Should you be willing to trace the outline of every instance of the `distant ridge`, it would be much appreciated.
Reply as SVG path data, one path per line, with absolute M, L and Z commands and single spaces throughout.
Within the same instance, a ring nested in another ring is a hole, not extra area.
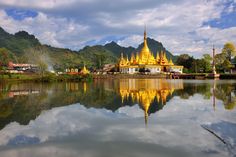
M 0 26 L 0 48 L 6 48 L 17 57 L 17 61 L 20 62 L 31 61 L 24 58 L 26 53 L 32 49 L 42 49 L 43 53 L 47 54 L 50 58 L 54 68 L 59 70 L 63 70 L 67 67 L 76 67 L 81 66 L 85 64 L 89 67 L 101 68 L 104 64 L 111 63 L 116 63 L 119 57 L 121 52 L 130 57 L 132 53 L 139 52 L 143 44 L 142 42 L 137 48 L 131 47 L 123 47 L 119 45 L 113 41 L 104 45 L 86 46 L 78 51 L 73 51 L 69 49 L 53 47 L 49 45 L 44 45 L 40 43 L 38 39 L 34 36 L 25 31 L 20 31 L 14 34 L 14 35 L 7 32 L 2 28 Z M 172 58 L 175 62 L 176 57 L 171 54 L 161 43 L 153 39 L 147 38 L 148 45 L 150 49 L 155 55 L 162 50 L 166 50 L 167 56 L 168 58 Z

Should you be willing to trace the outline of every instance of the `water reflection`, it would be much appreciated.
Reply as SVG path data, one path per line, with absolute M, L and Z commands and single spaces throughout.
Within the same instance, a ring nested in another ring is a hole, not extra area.
M 147 118 L 150 114 L 163 109 L 166 102 L 177 96 L 183 99 L 190 99 L 193 95 L 198 94 L 202 95 L 206 99 L 212 100 L 213 109 L 217 110 L 218 105 L 215 103 L 222 100 L 225 110 L 233 110 L 236 105 L 236 99 L 235 82 L 213 81 L 196 81 L 193 83 L 192 81 L 174 80 L 148 79 L 122 79 L 120 80 L 95 81 L 94 83 L 80 83 L 72 82 L 51 84 L 29 83 L 0 84 L 0 129 L 9 123 L 15 121 L 21 124 L 28 124 L 29 121 L 35 119 L 41 112 L 41 111 L 50 109 L 54 107 L 65 106 L 71 104 L 78 103 L 78 102 L 88 108 L 104 108 L 114 112 L 124 106 L 135 106 L 137 103 L 144 112 L 145 122 L 147 122 Z
M 174 81 L 158 79 L 121 79 L 119 82 L 119 91 L 122 101 L 123 104 L 127 104 L 123 101 L 125 100 L 129 100 L 130 97 L 133 103 L 138 103 L 144 111 L 145 123 L 146 125 L 149 112 L 151 105 L 157 104 L 155 105 L 157 106 L 156 110 L 160 109 L 166 104 L 167 98 L 171 98 L 173 93 L 175 89 L 183 89 L 183 82 L 182 80 Z
M 26 153 L 30 156 L 143 156 L 220 156 L 233 156 L 236 150 L 226 148 L 225 144 L 200 126 L 205 126 L 212 130 L 220 137 L 224 138 L 231 147 L 235 147 L 235 135 L 234 137 L 236 114 L 235 110 L 236 96 L 235 89 L 236 81 L 187 80 L 129 79 L 123 79 L 119 80 L 98 80 L 92 83 L 79 83 L 73 82 L 50 84 L 18 83 L 0 85 L 0 148 L 1 156 L 25 156 Z M 145 127 L 143 120 L 147 123 L 148 118 L 148 127 Z

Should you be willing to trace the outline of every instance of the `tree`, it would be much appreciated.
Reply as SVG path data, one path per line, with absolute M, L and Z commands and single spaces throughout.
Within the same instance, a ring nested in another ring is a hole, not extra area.
M 226 58 L 226 54 L 224 53 L 219 53 L 221 54 L 216 54 L 214 59 L 215 59 L 216 70 L 219 72 L 223 72 L 224 70 L 223 65 L 224 61 L 228 58 Z
M 225 60 L 222 65 L 222 66 L 225 72 L 226 71 L 231 71 L 229 70 L 233 67 L 230 61 L 229 60 Z
M 177 65 L 181 65 L 184 66 L 184 72 L 194 72 L 195 70 L 194 66 L 195 60 L 192 56 L 190 56 L 187 54 L 180 54 L 182 55 L 178 56 L 176 63 Z
M 0 48 L 0 65 L 3 66 L 7 66 L 10 61 L 14 62 L 17 61 L 16 56 L 11 52 L 7 49 L 5 48 Z
M 25 57 L 26 57 L 29 63 L 32 63 L 37 65 L 38 67 L 39 72 L 41 76 L 42 78 L 47 70 L 48 70 L 49 66 L 52 66 L 52 63 L 50 57 L 48 55 L 48 51 L 45 49 L 41 47 L 38 47 L 34 48 L 28 49 Z
M 226 54 L 226 58 L 230 61 L 231 61 L 231 57 L 234 56 L 236 56 L 236 49 L 233 43 L 232 42 L 229 42 L 225 43 L 225 44 L 222 50 L 222 53 Z
M 38 62 L 38 66 L 41 77 L 43 77 L 48 68 L 48 65 L 44 62 L 41 60 Z
M 204 54 L 202 59 L 201 59 L 204 65 L 204 72 L 211 72 L 212 71 L 212 67 L 211 63 L 212 61 L 212 57 L 208 54 Z
M 103 66 L 106 58 L 104 54 L 95 54 L 96 58 L 95 64 L 96 62 L 96 67 L 99 69 L 101 69 Z

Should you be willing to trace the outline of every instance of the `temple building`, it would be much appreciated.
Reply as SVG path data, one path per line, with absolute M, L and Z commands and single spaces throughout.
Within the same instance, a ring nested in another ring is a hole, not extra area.
M 74 75 L 79 75 L 77 74 L 86 75 L 90 73 L 90 72 L 85 66 L 85 64 L 82 69 L 79 71 L 78 68 L 68 68 L 65 70 L 67 74 Z
M 163 51 L 162 50 L 159 54 L 158 52 L 156 57 L 154 57 L 153 52 L 150 51 L 147 43 L 146 30 L 145 28 L 144 35 L 144 42 L 143 47 L 140 52 L 136 54 L 137 55 L 132 54 L 130 59 L 129 60 L 128 56 L 124 57 L 122 52 L 118 64 L 119 71 L 122 73 L 131 74 L 133 74 L 138 73 L 142 71 L 147 72 L 151 72 L 149 73 L 154 74 L 164 72 L 171 72 L 182 73 L 183 67 L 184 66 L 178 66 L 173 64 L 172 59 L 167 60 L 166 53 Z

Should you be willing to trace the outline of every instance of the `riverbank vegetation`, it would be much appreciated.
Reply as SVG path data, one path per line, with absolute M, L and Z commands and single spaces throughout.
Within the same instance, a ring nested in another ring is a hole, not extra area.
M 183 73 L 211 73 L 212 71 L 212 63 L 213 59 L 211 55 L 209 54 L 204 54 L 202 57 L 202 58 L 197 59 L 192 56 L 191 56 L 188 54 L 180 54 L 182 55 L 178 56 L 176 63 L 178 65 L 183 65 L 184 67 Z M 230 42 L 226 42 L 221 52 L 216 54 L 214 60 L 215 60 L 216 70 L 219 73 L 231 73 L 233 69 L 234 70 L 236 62 L 236 49 L 234 44 Z
M 39 74 L 12 74 L 8 73 L 4 74 L 0 74 L 0 82 L 13 82 L 17 81 L 28 82 L 30 81 L 35 82 L 53 82 L 74 81 L 84 81 L 88 82 L 93 80 L 91 79 L 93 78 L 91 74 L 83 75 L 71 75 L 65 74 L 57 75 L 53 73 L 47 72 L 43 75 L 43 76 Z

